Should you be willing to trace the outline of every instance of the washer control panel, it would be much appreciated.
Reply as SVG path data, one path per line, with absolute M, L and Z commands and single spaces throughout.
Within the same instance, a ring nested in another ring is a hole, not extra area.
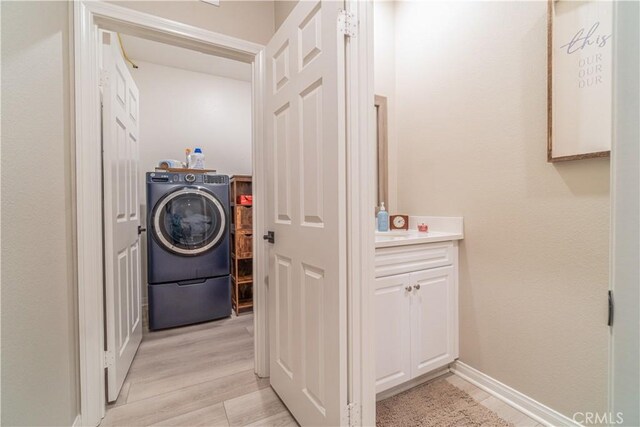
M 198 183 L 211 184 L 229 184 L 229 177 L 226 175 L 216 175 L 193 173 L 181 173 L 173 172 L 175 173 L 165 172 L 149 172 L 146 174 L 147 182 L 174 184 L 184 182 L 190 184 Z

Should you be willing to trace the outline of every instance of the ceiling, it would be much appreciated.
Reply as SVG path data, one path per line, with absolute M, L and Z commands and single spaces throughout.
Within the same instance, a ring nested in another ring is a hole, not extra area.
M 196 51 L 128 35 L 121 34 L 123 45 L 128 56 L 135 62 L 136 60 L 197 72 L 246 81 L 252 81 L 252 66 L 249 64 Z

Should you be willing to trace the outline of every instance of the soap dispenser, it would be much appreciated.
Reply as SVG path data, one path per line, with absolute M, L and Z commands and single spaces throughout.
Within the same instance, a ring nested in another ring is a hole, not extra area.
M 381 202 L 378 214 L 377 215 L 377 219 L 378 231 L 383 232 L 385 232 L 389 230 L 389 215 L 385 208 L 384 203 L 385 202 Z

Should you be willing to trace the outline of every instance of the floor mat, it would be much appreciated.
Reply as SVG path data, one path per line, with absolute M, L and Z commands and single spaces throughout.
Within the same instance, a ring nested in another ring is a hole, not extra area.
M 513 425 L 499 417 L 493 412 L 476 401 L 467 393 L 454 386 L 444 379 L 440 379 L 433 382 L 423 384 L 377 403 L 376 425 L 380 427 L 395 426 L 408 426 L 449 427 L 468 426 L 497 427 L 513 427 Z

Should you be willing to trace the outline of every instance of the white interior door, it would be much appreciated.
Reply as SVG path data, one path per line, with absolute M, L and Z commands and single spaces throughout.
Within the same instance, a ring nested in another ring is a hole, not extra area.
M 107 377 L 108 401 L 116 400 L 142 338 L 141 297 L 140 241 L 138 231 L 140 220 L 138 196 L 139 127 L 138 118 L 138 89 L 122 58 L 116 34 L 101 31 L 102 51 L 103 144 L 104 231 L 105 284 L 107 351 Z
M 275 242 L 270 247 L 269 287 L 270 363 L 271 385 L 301 425 L 343 425 L 347 402 L 346 349 L 346 263 L 345 138 L 344 35 L 338 33 L 338 16 L 344 2 L 330 1 L 301 1 L 297 5 L 266 47 L 265 122 L 265 141 L 270 164 L 267 174 L 268 215 L 267 228 L 275 232 Z
M 422 271 L 411 274 L 411 281 L 414 287 L 411 308 L 412 325 L 411 323 L 412 378 L 427 373 L 449 361 L 453 361 L 455 349 L 454 334 L 455 322 L 454 317 L 456 300 L 453 283 L 453 267 L 449 266 Z

